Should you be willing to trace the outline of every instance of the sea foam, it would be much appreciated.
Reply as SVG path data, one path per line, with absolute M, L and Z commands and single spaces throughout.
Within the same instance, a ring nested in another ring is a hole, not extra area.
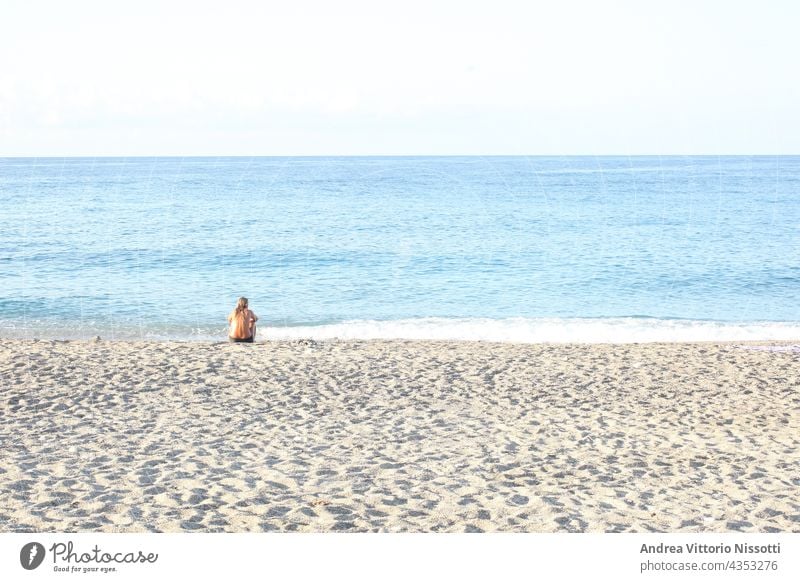
M 623 318 L 511 318 L 498 320 L 479 318 L 452 319 L 448 318 L 423 318 L 388 321 L 358 320 L 316 326 L 262 327 L 259 331 L 260 336 L 276 339 L 356 339 L 360 340 L 379 339 L 461 340 L 525 343 L 611 343 L 794 340 L 800 339 L 800 322 L 754 322 L 743 323 L 627 317 Z

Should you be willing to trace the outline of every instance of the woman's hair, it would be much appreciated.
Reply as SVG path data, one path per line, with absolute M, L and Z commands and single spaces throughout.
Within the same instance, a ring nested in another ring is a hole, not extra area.
M 248 307 L 248 299 L 244 297 L 239 297 L 234 313 L 237 316 L 242 314 Z

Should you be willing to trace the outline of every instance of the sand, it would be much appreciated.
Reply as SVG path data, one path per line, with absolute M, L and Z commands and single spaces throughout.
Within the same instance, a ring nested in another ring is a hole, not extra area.
M 796 344 L 523 345 L 471 342 L 368 341 L 264 342 L 254 344 L 0 340 L 0 532 L 162 531 L 617 532 L 800 531 L 800 347 Z

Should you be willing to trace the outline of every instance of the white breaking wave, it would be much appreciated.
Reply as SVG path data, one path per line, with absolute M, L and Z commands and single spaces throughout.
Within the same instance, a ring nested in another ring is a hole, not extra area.
M 664 342 L 800 340 L 800 322 L 761 322 L 733 323 L 693 320 L 677 320 L 627 317 L 623 318 L 547 318 L 535 319 L 523 318 L 495 319 L 473 318 L 458 319 L 444 318 L 424 318 L 389 321 L 359 320 L 315 326 L 275 327 L 259 327 L 259 338 L 284 339 L 360 339 L 473 340 L 521 343 L 631 343 Z

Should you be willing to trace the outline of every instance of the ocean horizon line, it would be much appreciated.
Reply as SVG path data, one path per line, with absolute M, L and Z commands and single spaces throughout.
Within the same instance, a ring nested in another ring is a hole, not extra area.
M 90 154 L 72 155 L 0 155 L 1 160 L 69 159 L 81 160 L 94 159 L 240 159 L 281 159 L 285 158 L 302 159 L 389 158 L 560 158 L 738 158 L 791 158 L 800 157 L 800 153 L 634 153 L 605 153 L 601 154 L 583 153 L 560 154 L 556 153 L 498 153 L 476 154 L 452 153 L 443 154 L 409 153 L 399 153 L 395 154 L 142 154 L 120 155 L 94 155 Z

